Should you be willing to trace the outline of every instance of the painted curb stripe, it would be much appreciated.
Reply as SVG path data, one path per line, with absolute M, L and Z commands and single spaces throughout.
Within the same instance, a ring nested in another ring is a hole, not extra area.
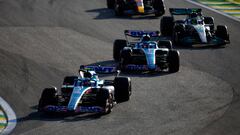
M 4 113 L 0 107 L 0 135 L 1 133 L 5 128 L 7 125 L 7 119 L 5 115 L 4 114 Z
M 7 135 L 11 133 L 12 131 L 16 126 L 17 121 L 16 119 L 16 115 L 15 113 L 6 101 L 0 97 L 0 105 L 5 114 L 6 114 L 7 118 L 7 124 L 6 122 L 5 127 L 0 134 L 3 135 Z M 1 124 L 0 127 L 1 127 L 5 124 Z
M 2 120 L 6 120 L 6 118 L 4 117 L 0 117 L 0 122 Z
M 4 127 L 3 128 L 8 125 L 7 124 L 7 123 L 0 123 L 0 127 Z
M 239 4 L 236 2 L 235 2 L 228 0 L 217 0 L 213 1 L 203 0 L 186 0 L 189 2 L 194 4 L 198 3 L 200 3 L 196 5 L 204 5 L 205 9 L 207 5 L 209 7 L 211 7 L 209 8 L 216 9 L 213 11 L 217 12 L 215 10 L 219 11 L 219 12 L 216 13 L 223 12 L 221 14 L 225 13 L 225 16 L 233 16 L 230 18 L 236 18 L 233 20 L 239 19 L 240 17 L 240 4 Z
M 240 22 L 240 19 L 238 17 L 232 16 L 228 14 L 218 10 L 210 7 L 206 5 L 200 3 L 192 0 L 184 0 L 186 1 L 193 4 L 198 6 L 209 10 L 222 15 L 226 17 L 235 21 Z

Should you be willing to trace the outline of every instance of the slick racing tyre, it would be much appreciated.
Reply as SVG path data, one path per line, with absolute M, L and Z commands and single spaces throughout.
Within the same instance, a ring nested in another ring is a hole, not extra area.
M 124 5 L 125 5 L 123 0 L 117 0 L 115 3 L 114 9 L 116 17 L 117 16 L 123 16 L 124 14 Z
M 114 81 L 115 93 L 114 92 L 115 99 L 118 103 L 128 101 L 130 99 L 131 91 L 131 81 L 129 77 L 115 77 Z
M 47 105 L 56 105 L 57 103 L 57 92 L 56 88 L 45 88 L 42 93 L 40 100 L 39 99 L 38 110 L 39 112 L 43 110 L 43 108 Z
M 181 24 L 178 24 L 174 26 L 173 33 L 173 37 L 172 38 L 175 46 L 176 45 L 177 46 L 178 44 L 178 46 L 182 45 L 181 40 L 185 35 L 185 25 Z
M 172 48 L 172 42 L 169 40 L 163 40 L 158 42 L 158 46 L 159 48 L 164 47 L 169 48 L 167 49 L 172 50 L 173 46 Z
M 113 56 L 114 60 L 118 62 L 119 60 L 120 62 L 121 56 L 121 50 L 125 47 L 127 46 L 127 41 L 125 40 L 115 40 L 114 43 L 113 52 Z
M 165 6 L 163 0 L 153 0 L 153 7 L 155 11 L 155 16 L 158 17 L 163 16 L 161 15 L 165 14 Z
M 114 9 L 115 1 L 116 0 L 107 0 L 107 7 L 110 9 Z
M 127 69 L 126 70 L 126 65 L 130 64 L 132 61 L 131 59 L 132 51 L 131 49 L 125 49 L 127 50 L 122 50 L 121 53 L 120 62 L 119 63 L 119 67 L 121 71 L 126 71 Z
M 216 36 L 224 40 L 229 41 L 229 35 L 227 30 L 227 26 L 221 25 L 219 25 L 218 27 L 217 25 Z
M 109 93 L 108 89 L 101 88 L 97 94 L 97 101 L 98 105 L 104 109 L 105 110 L 101 113 L 104 114 L 108 114 L 112 112 L 113 104 L 113 95 Z
M 169 71 L 170 73 L 174 73 L 179 71 L 180 61 L 179 56 L 179 52 L 176 50 L 170 50 L 169 52 L 168 59 L 169 67 Z
M 160 25 L 160 30 L 162 35 L 165 36 L 172 36 L 174 23 L 173 17 L 168 16 L 164 16 L 161 20 Z

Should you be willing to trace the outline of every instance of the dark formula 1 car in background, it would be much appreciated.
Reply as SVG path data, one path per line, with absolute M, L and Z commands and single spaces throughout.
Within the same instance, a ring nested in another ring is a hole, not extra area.
M 130 97 L 131 93 L 131 82 L 130 78 L 126 77 L 122 77 L 116 76 L 114 80 L 100 80 L 97 75 L 96 72 L 88 69 L 83 68 L 79 70 L 79 76 L 68 76 L 64 78 L 63 84 L 61 90 L 61 94 L 58 93 L 56 88 L 45 88 L 42 93 L 40 100 L 39 99 L 38 111 L 42 112 L 55 113 L 68 113 L 70 112 L 75 113 L 94 113 L 107 114 L 111 112 L 114 104 L 114 102 L 121 102 L 128 101 Z
M 163 36 L 172 36 L 172 38 L 173 42 L 177 45 L 190 45 L 188 46 L 197 45 L 210 45 L 223 46 L 230 43 L 229 38 L 229 34 L 227 30 L 227 26 L 223 25 L 219 25 L 215 31 L 214 17 L 206 17 L 202 15 L 202 10 L 200 9 L 188 8 L 170 8 L 169 10 L 172 16 L 164 16 L 161 20 L 161 32 Z M 186 16 L 184 19 L 180 20 L 175 19 L 174 16 L 178 17 L 181 16 Z
M 114 60 L 119 62 L 119 66 L 121 70 L 126 71 L 126 70 L 131 71 L 133 70 L 138 71 L 160 71 L 167 70 L 171 73 L 180 71 L 179 70 L 179 53 L 177 50 L 173 50 L 171 41 L 167 40 L 160 40 L 159 31 L 143 31 L 129 30 L 125 30 L 125 34 L 126 40 L 115 40 L 113 50 L 113 56 Z M 132 41 L 128 40 L 132 37 Z
M 110 9 L 114 9 L 116 16 L 121 16 L 125 14 L 131 15 L 140 14 L 155 14 L 156 17 L 162 16 L 165 12 L 165 9 L 164 0 L 107 0 L 107 7 Z

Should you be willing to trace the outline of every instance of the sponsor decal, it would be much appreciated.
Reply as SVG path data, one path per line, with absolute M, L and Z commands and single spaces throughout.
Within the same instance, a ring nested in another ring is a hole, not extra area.
M 148 69 L 147 65 L 127 65 L 126 68 L 128 70 L 148 70 Z
M 101 66 L 87 66 L 85 67 L 91 70 L 93 70 L 97 72 L 104 73 L 112 73 L 116 71 L 116 68 L 114 67 L 109 67 L 105 66 L 107 67 L 103 66 L 105 67 Z
M 49 112 L 67 112 L 67 107 L 65 106 L 58 106 L 48 105 L 50 106 L 46 106 L 44 109 Z
M 159 34 L 157 31 L 139 31 L 135 30 L 137 31 L 133 30 L 129 30 L 126 34 L 133 37 L 140 37 L 144 35 L 144 34 L 148 34 L 152 37 L 156 37 L 160 35 Z
M 149 69 L 147 65 L 127 65 L 126 64 L 125 69 L 129 70 L 138 71 L 145 71 L 149 70 Z M 160 67 L 156 67 L 154 71 L 161 71 L 161 68 Z
M 104 109 L 102 107 L 96 106 L 87 107 L 83 106 L 81 106 L 77 108 L 75 112 L 103 112 Z
M 78 106 L 74 112 L 78 113 L 79 112 L 87 112 L 85 113 L 89 112 L 87 113 L 96 112 L 103 112 L 104 110 L 102 107 L 96 106 L 84 107 L 86 106 L 79 106 L 79 108 Z M 50 105 L 45 107 L 45 111 L 52 112 L 57 112 L 55 113 L 62 112 L 68 112 L 67 106 L 56 106 Z

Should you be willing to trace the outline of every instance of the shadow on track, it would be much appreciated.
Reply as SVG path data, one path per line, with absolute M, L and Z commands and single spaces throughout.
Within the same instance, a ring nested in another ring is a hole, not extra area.
M 120 76 L 136 77 L 153 77 L 162 76 L 169 75 L 172 74 L 166 71 L 157 72 L 143 71 L 122 71 L 120 74 Z M 108 60 L 104 61 L 100 61 L 95 63 L 93 63 L 86 65 L 86 66 L 90 65 L 88 66 L 100 66 L 98 65 L 103 66 L 110 66 L 117 67 L 118 65 L 118 63 L 113 60 Z M 98 74 L 99 77 L 104 77 L 113 76 L 113 74 Z
M 179 50 L 194 50 L 192 51 L 197 50 L 210 50 L 223 49 L 226 47 L 222 46 L 191 46 L 177 45 L 173 45 L 173 48 Z
M 161 40 L 168 40 L 172 41 L 173 45 L 173 48 L 179 50 L 211 50 L 209 49 L 213 50 L 218 49 L 223 49 L 227 47 L 228 47 L 228 45 L 224 46 L 212 45 L 207 45 L 203 46 L 205 45 L 200 46 L 202 45 L 194 46 L 182 45 L 178 45 L 174 43 L 172 37 L 168 36 L 162 36 L 161 34 L 160 39 Z
M 135 20 L 148 19 L 158 19 L 160 18 L 153 16 L 155 15 L 129 15 L 119 16 L 115 16 L 115 14 L 113 10 L 112 9 L 104 8 L 98 8 L 100 9 L 96 9 L 86 10 L 86 12 L 91 13 L 98 13 L 98 15 L 93 19 L 114 19 L 112 18 L 119 19 L 131 19 Z
M 70 114 L 71 113 L 65 114 L 59 114 L 55 113 L 49 114 L 45 113 L 37 112 L 37 105 L 33 107 L 31 107 L 33 111 L 33 112 L 28 115 L 27 116 L 18 118 L 17 121 L 21 123 L 21 122 L 32 121 L 30 120 L 47 121 L 60 121 L 67 122 L 80 121 L 87 121 L 94 120 L 100 118 L 104 115 L 102 115 L 94 113 L 86 113 Z

